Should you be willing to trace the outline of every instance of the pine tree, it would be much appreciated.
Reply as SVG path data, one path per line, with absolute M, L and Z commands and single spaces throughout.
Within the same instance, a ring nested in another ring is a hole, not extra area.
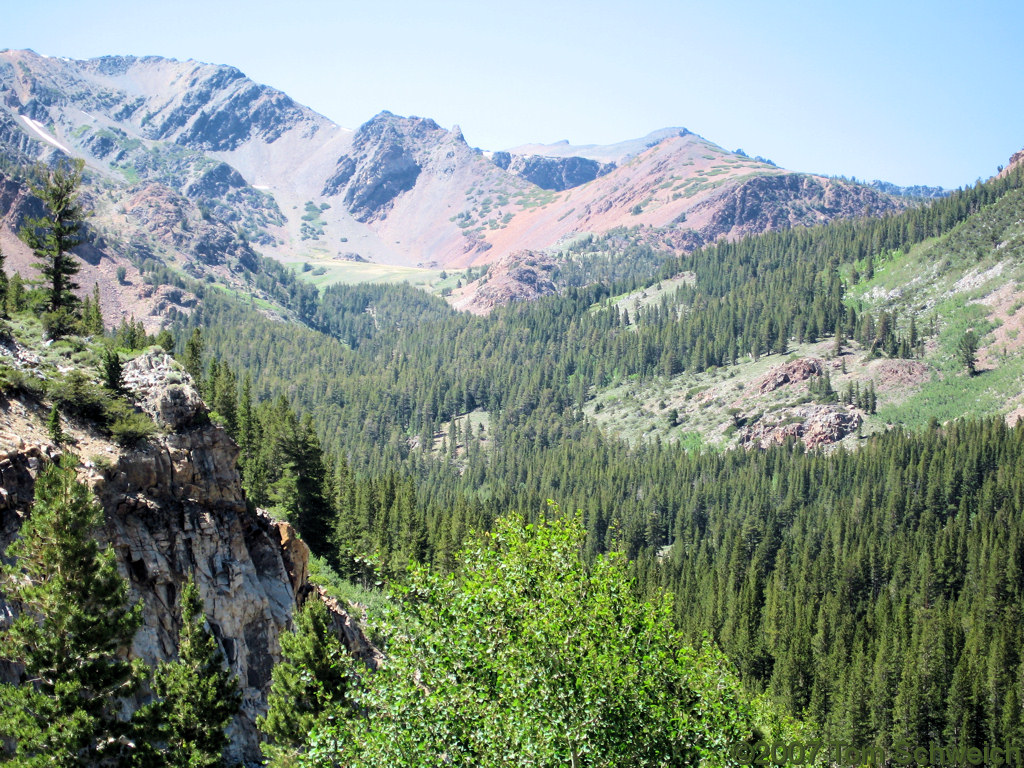
M 253 448 L 253 433 L 254 427 L 253 418 L 252 397 L 251 376 L 247 373 L 244 378 L 238 400 L 237 415 L 237 422 L 238 426 L 236 440 L 240 450 L 240 466 L 244 468 L 251 455 Z
M 139 746 L 138 764 L 169 766 L 173 768 L 211 768 L 222 764 L 222 752 L 229 742 L 225 729 L 240 708 L 241 696 L 236 678 L 226 666 L 217 642 L 207 628 L 202 599 L 192 578 L 184 583 L 181 595 L 181 624 L 177 659 L 159 664 L 153 676 L 152 688 L 158 700 L 139 711 L 138 719 L 146 725 L 146 739 Z
M 8 282 L 6 300 L 6 309 L 7 313 L 14 313 L 23 310 L 25 305 L 25 295 L 24 282 L 19 273 L 15 272 Z
M 47 420 L 47 430 L 49 438 L 55 443 L 59 445 L 66 441 L 67 437 L 62 428 L 59 410 L 55 403 L 51 409 L 50 413 Z
M 216 413 L 222 418 L 226 430 L 234 439 L 238 438 L 237 403 L 237 380 L 234 374 L 226 364 L 221 364 L 213 378 L 211 404 Z
M 44 171 L 41 183 L 33 190 L 48 211 L 45 216 L 29 220 L 19 234 L 40 261 L 35 264 L 46 281 L 49 308 L 52 313 L 73 306 L 78 302 L 72 291 L 78 287 L 71 279 L 80 269 L 70 252 L 84 241 L 81 230 L 86 214 L 77 198 L 85 161 L 77 160 L 70 164 L 63 164 L 52 170 Z
M 82 324 L 86 333 L 95 336 L 102 336 L 104 329 L 104 324 L 102 315 L 99 286 L 97 282 L 94 287 L 91 299 L 87 297 L 83 305 L 82 320 Z
M 352 658 L 333 629 L 325 603 L 312 596 L 295 615 L 295 630 L 280 637 L 283 661 L 273 669 L 271 690 L 268 700 L 268 713 L 259 723 L 259 727 L 270 739 L 269 743 L 262 744 L 261 749 L 272 765 L 284 765 L 297 754 L 316 723 L 326 723 L 336 709 L 345 705 L 347 693 L 356 680 Z
M 961 338 L 958 343 L 957 350 L 958 360 L 965 368 L 969 376 L 974 376 L 977 372 L 976 367 L 977 361 L 978 339 L 977 335 L 972 331 L 968 331 Z
M 201 330 L 196 327 L 185 346 L 183 365 L 185 369 L 191 376 L 197 389 L 201 387 L 203 382 L 203 369 L 202 358 L 204 350 L 204 342 Z
M 118 655 L 130 643 L 141 622 L 141 604 L 128 606 L 128 584 L 118 573 L 112 548 L 102 547 L 94 537 L 102 521 L 102 511 L 87 487 L 76 480 L 72 459 L 47 467 L 37 479 L 34 504 L 17 540 L 7 549 L 8 562 L 0 566 L 0 586 L 8 602 L 18 610 L 17 618 L 0 632 L 0 659 L 24 666 L 23 685 L 0 684 L 0 738 L 14 742 L 15 765 L 89 766 L 118 763 L 120 753 L 128 741 L 131 725 L 118 718 L 118 700 L 134 692 L 142 675 L 138 667 Z
M 0 250 L 0 318 L 6 318 L 8 314 L 7 300 L 8 292 L 8 279 L 4 267 L 5 257 L 1 248 Z
M 120 393 L 123 388 L 123 367 L 118 351 L 108 348 L 102 351 L 101 356 L 102 373 L 104 384 L 106 387 L 116 393 Z
M 169 354 L 173 354 L 175 346 L 175 341 L 173 335 L 169 330 L 165 328 L 158 333 L 156 337 L 155 343 L 160 346 Z

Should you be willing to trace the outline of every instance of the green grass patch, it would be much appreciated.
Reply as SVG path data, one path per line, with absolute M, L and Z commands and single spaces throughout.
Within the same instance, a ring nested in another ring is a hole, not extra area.
M 416 287 L 432 288 L 439 284 L 441 271 L 421 268 L 320 258 L 307 260 L 313 270 L 301 274 L 301 278 L 321 288 L 336 284 L 344 284 L 353 285 L 365 283 L 397 283 L 406 282 Z M 450 283 L 453 288 L 461 273 L 453 273 L 450 277 Z M 315 274 L 322 268 L 322 274 Z

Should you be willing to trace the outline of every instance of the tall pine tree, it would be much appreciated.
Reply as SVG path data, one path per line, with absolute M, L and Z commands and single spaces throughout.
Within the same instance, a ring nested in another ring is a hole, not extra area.
M 338 708 L 346 705 L 346 694 L 356 680 L 353 660 L 333 629 L 326 607 L 322 601 L 312 596 L 295 615 L 295 632 L 282 635 L 280 640 L 283 659 L 273 670 L 271 691 L 268 700 L 268 714 L 258 724 L 270 740 L 261 747 L 271 766 L 286 766 L 298 756 L 315 724 L 326 724 Z
M 20 236 L 39 260 L 35 265 L 44 277 L 50 312 L 72 307 L 78 302 L 72 291 L 78 287 L 71 279 L 80 269 L 70 252 L 84 241 L 80 231 L 86 215 L 79 200 L 78 193 L 85 161 L 77 160 L 70 164 L 66 163 L 43 173 L 41 182 L 33 191 L 46 207 L 46 215 L 28 221 L 21 231 Z
M 241 696 L 236 679 L 224 663 L 223 656 L 215 640 L 207 628 L 202 600 L 195 582 L 190 578 L 183 587 L 181 598 L 181 626 L 177 659 L 159 664 L 154 674 L 152 688 L 158 699 L 138 714 L 146 729 L 145 743 L 140 742 L 137 762 L 142 765 L 157 765 L 175 768 L 211 768 L 222 764 L 222 752 L 229 742 L 224 730 L 239 709 Z
M 121 764 L 132 726 L 119 717 L 119 699 L 132 694 L 141 679 L 139 667 L 123 659 L 121 652 L 129 646 L 141 620 L 141 604 L 128 606 L 128 584 L 118 573 L 112 548 L 101 546 L 94 536 L 102 523 L 102 511 L 87 487 L 77 481 L 71 458 L 46 468 L 37 479 L 34 504 L 17 540 L 7 549 L 8 562 L 0 566 L 0 589 L 19 615 L 0 635 L 0 659 L 22 666 L 23 685 L 0 684 L 0 737 L 14 744 L 13 765 L 91 766 Z

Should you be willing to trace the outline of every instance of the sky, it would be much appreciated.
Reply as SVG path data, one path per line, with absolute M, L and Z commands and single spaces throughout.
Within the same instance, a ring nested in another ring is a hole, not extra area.
M 1024 145 L 1024 4 L 1017 0 L 855 2 L 635 0 L 629 2 L 386 0 L 200 1 L 0 0 L 0 48 L 30 48 L 42 54 L 82 59 L 111 54 L 155 55 L 233 65 L 256 81 L 273 86 L 345 127 L 356 128 L 381 110 L 433 118 L 444 127 L 460 126 L 469 144 L 492 151 L 529 143 L 605 144 L 635 138 L 667 126 L 685 127 L 728 149 L 740 148 L 792 170 L 954 188 L 987 177 Z

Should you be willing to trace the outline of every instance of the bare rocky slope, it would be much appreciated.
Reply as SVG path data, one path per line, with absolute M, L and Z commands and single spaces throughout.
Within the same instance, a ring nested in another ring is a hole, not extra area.
M 554 293 L 556 288 L 552 280 L 552 274 L 557 266 L 555 259 L 544 254 L 528 251 L 521 251 L 505 255 L 490 267 L 485 275 L 453 293 L 452 306 L 479 315 L 487 314 L 495 307 L 517 301 L 526 301 Z
M 162 431 L 134 449 L 123 449 L 98 435 L 88 424 L 71 421 L 64 424 L 74 450 L 82 459 L 79 477 L 93 488 L 107 516 L 102 538 L 114 548 L 121 573 L 130 581 L 132 598 L 144 604 L 144 624 L 136 637 L 130 653 L 150 664 L 175 656 L 180 619 L 177 599 L 186 576 L 193 573 L 205 603 L 209 624 L 243 690 L 242 710 L 230 727 L 230 759 L 251 762 L 260 760 L 255 718 L 265 712 L 273 665 L 279 658 L 279 636 L 290 628 L 294 608 L 311 595 L 327 600 L 340 634 L 354 654 L 373 665 L 378 659 L 356 624 L 340 606 L 307 582 L 309 550 L 287 524 L 247 511 L 236 463 L 238 449 L 222 428 L 211 423 L 189 377 L 165 354 L 151 351 L 125 364 L 125 382 L 139 407 L 154 419 Z M 16 537 L 22 520 L 30 513 L 35 477 L 62 450 L 48 439 L 42 420 L 49 408 L 28 397 L 0 394 L 0 552 Z M 0 351 L 2 362 L 29 372 L 37 367 L 37 357 L 16 343 L 8 342 Z M 0 622 L 12 609 L 0 598 Z M 0 670 L 6 680 L 17 679 L 16 670 Z
M 134 219 L 120 202 L 144 196 L 173 198 L 189 220 L 194 209 L 204 222 L 220 224 L 249 247 L 285 261 L 332 259 L 347 255 L 390 264 L 457 267 L 494 262 L 521 249 L 544 250 L 580 232 L 599 233 L 621 226 L 666 228 L 666 242 L 694 243 L 770 229 L 893 210 L 904 203 L 874 189 L 846 181 L 796 174 L 724 149 L 684 129 L 672 128 L 612 146 L 533 145 L 506 152 L 485 153 L 468 145 L 457 127 L 448 130 L 428 119 L 380 113 L 354 131 L 340 127 L 276 90 L 253 82 L 235 68 L 155 57 L 110 56 L 84 61 L 43 57 L 29 51 L 0 51 L 0 161 L 17 165 L 64 155 L 85 158 L 99 209 L 96 226 L 123 257 L 130 242 L 149 239 L 148 222 Z

